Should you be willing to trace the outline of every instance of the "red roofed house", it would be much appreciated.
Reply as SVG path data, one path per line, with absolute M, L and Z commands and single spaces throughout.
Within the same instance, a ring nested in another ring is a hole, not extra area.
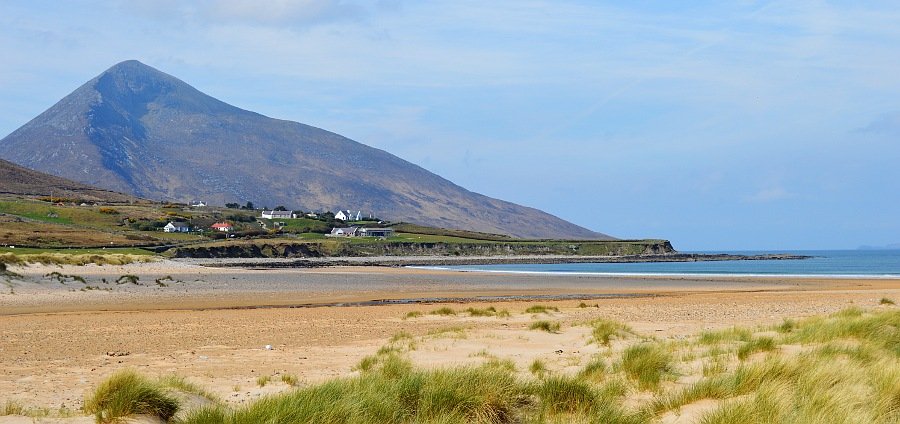
M 225 222 L 219 223 L 217 222 L 211 226 L 212 229 L 223 232 L 229 232 L 233 230 L 233 227 L 231 223 Z

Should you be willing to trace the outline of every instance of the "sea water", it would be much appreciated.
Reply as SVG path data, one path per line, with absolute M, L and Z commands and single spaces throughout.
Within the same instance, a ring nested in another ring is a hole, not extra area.
M 445 266 L 439 268 L 466 271 L 476 271 L 522 273 L 585 274 L 631 275 L 677 275 L 730 276 L 826 276 L 880 278 L 900 278 L 900 250 L 829 250 L 825 251 L 745 251 L 723 252 L 683 252 L 687 253 L 725 253 L 745 255 L 778 254 L 776 253 L 812 256 L 808 259 L 796 260 L 743 260 L 680 262 L 601 263 L 525 264 L 502 264 Z

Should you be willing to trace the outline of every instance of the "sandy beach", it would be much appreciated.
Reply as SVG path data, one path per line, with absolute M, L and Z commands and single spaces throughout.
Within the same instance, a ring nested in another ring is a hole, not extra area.
M 424 367 L 476 363 L 488 356 L 509 359 L 522 369 L 538 358 L 555 371 L 575 370 L 600 347 L 589 343 L 589 328 L 580 324 L 601 316 L 629 324 L 639 335 L 672 340 L 707 329 L 777 323 L 783 320 L 838 311 L 847 307 L 880 308 L 879 298 L 900 299 L 900 279 L 712 278 L 513 275 L 398 268 L 354 267 L 263 270 L 204 267 L 184 262 L 164 261 L 121 266 L 29 266 L 10 269 L 22 276 L 0 287 L 0 403 L 14 401 L 30 409 L 46 408 L 50 417 L 80 408 L 86 392 L 115 371 L 128 367 L 152 375 L 178 374 L 209 389 L 229 403 L 237 404 L 292 388 L 278 379 L 279 375 L 296 376 L 301 385 L 353 374 L 355 364 L 402 331 L 417 339 L 417 349 L 409 353 L 413 362 Z M 547 315 L 563 326 L 557 334 L 527 330 L 534 317 L 523 311 L 535 303 L 559 308 Z M 508 318 L 468 316 L 463 309 L 492 307 L 510 312 Z M 427 314 L 444 305 L 461 312 L 450 316 Z M 29 418 L 1 417 L 0 422 L 32 422 Z M 260 376 L 273 376 L 272 383 L 261 386 L 256 382 Z M 123 275 L 137 276 L 136 282 L 115 283 Z M 423 312 L 423 316 L 407 317 L 413 311 Z

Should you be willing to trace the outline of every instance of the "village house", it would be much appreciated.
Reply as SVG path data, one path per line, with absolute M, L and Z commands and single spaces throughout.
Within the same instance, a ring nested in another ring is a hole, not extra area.
M 362 228 L 353 226 L 351 227 L 334 227 L 329 235 L 335 237 L 374 237 L 385 238 L 393 236 L 393 229 L 385 228 Z
M 222 223 L 217 222 L 211 226 L 212 229 L 217 231 L 224 232 L 229 232 L 233 230 L 233 226 L 231 223 L 225 222 L 220 222 Z
M 191 228 L 187 223 L 183 222 L 174 222 L 170 222 L 163 227 L 163 231 L 167 233 L 180 232 L 190 232 Z
M 261 213 L 261 219 L 289 219 L 297 217 L 292 211 L 281 211 L 275 210 L 269 211 L 263 210 Z
M 191 204 L 191 207 L 199 208 L 200 207 L 206 207 L 207 205 L 205 202 L 201 201 L 194 203 Z
M 343 221 L 350 221 L 359 220 L 361 215 L 361 211 L 357 211 L 355 215 L 352 211 L 348 210 L 344 211 L 345 210 L 341 210 L 334 214 L 335 219 Z
M 346 227 L 342 228 L 340 227 L 336 227 L 331 230 L 330 236 L 341 237 L 355 237 L 359 235 L 359 227 Z

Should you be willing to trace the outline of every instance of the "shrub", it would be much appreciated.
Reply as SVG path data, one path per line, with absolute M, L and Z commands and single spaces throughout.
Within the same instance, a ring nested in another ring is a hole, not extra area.
M 117 210 L 117 209 L 109 207 L 100 207 L 99 210 L 100 213 L 113 215 L 121 213 Z
M 417 318 L 423 316 L 423 313 L 420 311 L 410 311 L 412 312 L 408 312 L 405 316 L 404 319 Z
M 882 297 L 879 302 L 880 305 L 894 305 L 897 303 L 891 299 L 884 297 Z
M 99 423 L 114 423 L 123 422 L 125 417 L 136 414 L 144 414 L 159 417 L 162 421 L 167 421 L 174 416 L 179 407 L 177 400 L 173 397 L 159 384 L 151 381 L 131 371 L 120 371 L 109 378 L 100 385 L 84 403 L 84 410 L 89 413 L 94 414 Z

